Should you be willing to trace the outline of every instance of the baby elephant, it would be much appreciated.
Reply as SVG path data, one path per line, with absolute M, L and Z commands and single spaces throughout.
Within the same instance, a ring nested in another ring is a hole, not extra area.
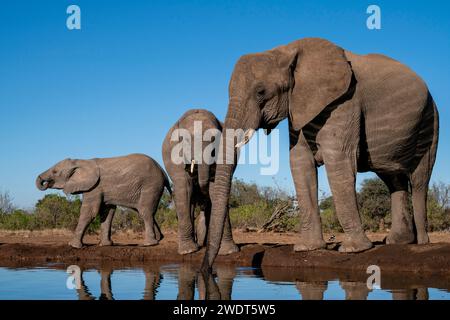
M 111 225 L 116 206 L 121 206 L 137 210 L 145 222 L 145 236 L 144 245 L 150 246 L 158 244 L 162 237 L 159 228 L 154 220 L 154 216 L 165 187 L 171 192 L 170 185 L 166 174 L 157 162 L 148 156 L 141 154 L 133 154 L 120 157 L 87 160 L 65 159 L 39 175 L 36 180 L 37 187 L 42 191 L 49 188 L 56 189 L 61 189 L 67 194 L 83 194 L 83 200 L 79 220 L 75 232 L 73 240 L 69 243 L 72 247 L 79 248 L 83 246 L 82 239 L 86 229 L 90 222 L 99 214 L 101 219 L 101 246 L 112 245 L 111 236 Z
M 163 143 L 163 158 L 165 167 L 173 183 L 174 191 L 174 199 L 178 218 L 179 254 L 186 254 L 197 251 L 205 242 L 211 209 L 211 201 L 209 190 L 214 183 L 215 169 L 215 153 L 211 147 L 213 139 L 220 139 L 222 125 L 211 112 L 201 109 L 193 109 L 186 112 L 174 125 L 167 134 Z M 228 213 L 225 222 L 225 226 L 219 254 L 224 255 L 239 251 L 239 249 L 233 241 L 231 228 Z M 200 209 L 200 213 L 197 219 L 197 225 L 194 229 L 194 210 L 197 205 Z

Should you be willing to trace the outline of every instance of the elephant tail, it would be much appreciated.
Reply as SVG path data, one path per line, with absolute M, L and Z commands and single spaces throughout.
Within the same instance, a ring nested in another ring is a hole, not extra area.
M 170 182 L 168 177 L 165 171 L 163 171 L 164 173 L 164 185 L 171 196 L 172 196 L 172 190 Z

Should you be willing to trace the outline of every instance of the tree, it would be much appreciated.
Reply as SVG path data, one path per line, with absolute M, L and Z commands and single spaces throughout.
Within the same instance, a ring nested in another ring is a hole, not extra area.
M 0 214 L 7 214 L 13 212 L 15 208 L 13 204 L 12 199 L 9 194 L 10 193 L 6 191 L 0 193 Z
M 229 203 L 231 207 L 235 208 L 244 205 L 248 205 L 253 204 L 262 200 L 263 198 L 258 187 L 255 183 L 247 183 L 239 179 L 234 179 L 232 184 Z
M 443 210 L 449 209 L 450 207 L 450 185 L 448 185 L 442 182 L 438 182 L 438 183 L 435 182 L 430 189 L 429 196 L 433 198 L 436 202 L 437 205 Z
M 390 199 L 390 193 L 384 182 L 378 178 L 373 178 L 362 181 L 361 188 L 358 194 L 358 204 L 360 209 L 361 219 L 365 230 L 377 231 L 379 229 L 380 223 L 389 222 L 390 220 L 390 210 L 391 206 Z
M 37 202 L 35 212 L 40 228 L 66 228 L 72 230 L 74 230 L 77 224 L 81 206 L 81 200 L 77 197 L 69 198 L 55 194 L 49 194 Z

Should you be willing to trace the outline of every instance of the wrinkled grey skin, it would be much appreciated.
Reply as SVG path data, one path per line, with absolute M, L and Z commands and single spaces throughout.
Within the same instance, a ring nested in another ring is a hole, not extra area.
M 355 180 L 357 172 L 373 171 L 379 175 L 387 185 L 391 193 L 392 227 L 386 243 L 425 243 L 429 242 L 426 230 L 426 202 L 428 185 L 436 153 L 438 137 L 438 112 L 426 85 L 419 76 L 406 66 L 392 59 L 378 54 L 359 55 L 346 51 L 325 39 L 307 38 L 264 52 L 242 56 L 236 64 L 229 84 L 229 106 L 223 129 L 274 129 L 281 120 L 288 118 L 290 134 L 290 164 L 300 208 L 300 233 L 294 251 L 305 251 L 325 248 L 326 244 L 323 238 L 318 203 L 317 166 L 325 165 L 338 219 L 347 236 L 339 248 L 339 252 L 360 252 L 373 247 L 363 230 L 356 201 Z M 208 245 L 202 269 L 208 272 L 218 252 L 235 164 L 217 165 L 215 184 L 210 193 L 213 200 Z M 227 142 L 222 134 L 223 151 L 233 152 L 237 141 Z M 408 188 L 411 187 L 414 218 L 407 211 Z
M 222 127 L 218 119 L 209 111 L 202 109 L 193 109 L 186 112 L 172 127 L 167 134 L 163 143 L 162 150 L 164 164 L 168 174 L 173 182 L 174 194 L 174 198 L 178 219 L 178 231 L 179 243 L 178 250 L 179 254 L 188 254 L 196 251 L 204 245 L 206 237 L 207 231 L 206 227 L 209 222 L 211 203 L 209 192 L 214 183 L 215 160 L 214 155 L 210 153 L 207 155 L 203 152 L 212 141 L 203 141 L 201 148 L 196 152 L 200 152 L 199 157 L 195 158 L 194 139 L 194 120 L 202 123 L 201 135 L 203 136 L 205 131 L 215 129 L 220 134 Z M 180 164 L 175 163 L 171 157 L 173 149 L 182 139 L 174 141 L 171 140 L 173 132 L 178 129 L 185 129 L 191 135 L 191 150 L 189 159 L 187 153 L 183 154 L 184 162 Z M 233 240 L 228 210 L 225 216 L 225 224 L 219 254 L 224 255 L 239 251 Z M 194 226 L 194 211 L 197 205 L 200 209 L 200 213 L 196 220 L 196 229 Z M 191 166 L 192 160 L 199 159 L 203 159 L 203 163 L 194 163 L 191 173 Z
M 79 220 L 72 240 L 69 244 L 76 249 L 83 246 L 82 239 L 86 229 L 90 222 L 99 214 L 101 219 L 101 237 L 100 246 L 112 245 L 111 234 L 111 225 L 116 206 L 121 206 L 137 210 L 144 221 L 145 225 L 144 245 L 156 245 L 162 237 L 159 227 L 153 219 L 165 187 L 171 192 L 168 179 L 165 173 L 158 163 L 148 156 L 141 154 L 132 154 L 126 156 L 111 158 L 85 160 L 65 159 L 39 175 L 36 180 L 36 186 L 43 191 L 49 189 L 61 189 L 67 194 L 83 194 L 83 200 Z

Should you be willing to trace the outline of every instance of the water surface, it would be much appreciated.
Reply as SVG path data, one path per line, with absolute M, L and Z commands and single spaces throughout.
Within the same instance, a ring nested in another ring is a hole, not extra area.
M 75 266 L 73 276 L 66 272 L 68 264 L 54 264 L 38 267 L 0 268 L 0 299 L 54 299 L 61 300 L 118 299 L 186 299 L 205 299 L 205 284 L 195 265 L 159 265 L 135 267 L 111 266 Z M 369 275 L 331 271 L 313 270 L 299 270 L 279 268 L 266 269 L 217 266 L 215 270 L 215 283 L 222 299 L 280 299 L 287 300 L 312 299 L 316 300 L 371 299 L 450 299 L 449 282 L 438 277 L 397 274 L 381 275 L 381 288 L 368 289 L 366 280 Z

